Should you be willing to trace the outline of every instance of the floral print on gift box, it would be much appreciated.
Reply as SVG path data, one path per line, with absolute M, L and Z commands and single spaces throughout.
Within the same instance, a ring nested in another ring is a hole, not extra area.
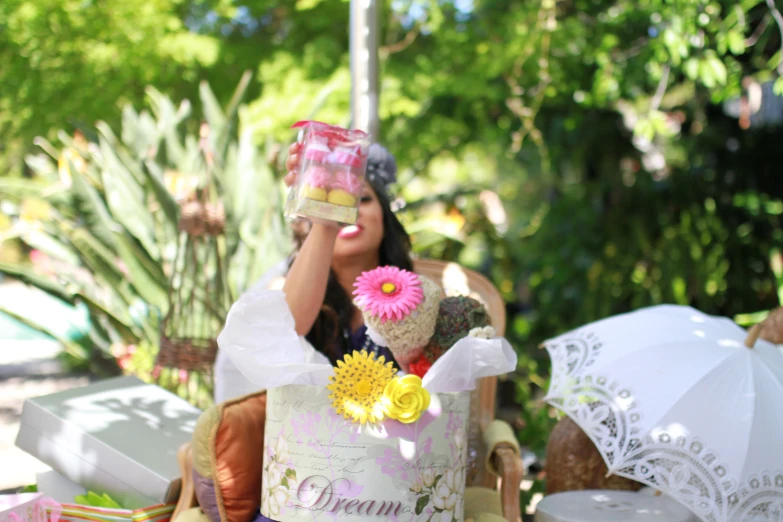
M 418 517 L 416 522 L 457 522 L 456 514 L 462 512 L 462 494 L 465 478 L 465 449 L 466 437 L 460 416 L 451 413 L 446 433 L 446 438 L 451 440 L 450 447 L 454 469 L 447 469 L 440 473 L 434 468 L 427 468 L 420 471 L 418 476 L 410 487 L 410 491 L 415 495 L 416 499 L 415 513 Z
M 264 473 L 265 480 L 263 485 L 261 502 L 262 514 L 274 519 L 284 512 L 293 492 L 298 487 L 296 475 L 291 459 L 288 444 L 282 432 L 278 437 L 273 447 L 269 448 Z

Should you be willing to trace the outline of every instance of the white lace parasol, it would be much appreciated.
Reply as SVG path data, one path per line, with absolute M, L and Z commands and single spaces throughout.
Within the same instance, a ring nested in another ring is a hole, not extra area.
M 761 340 L 744 345 L 747 332 L 728 319 L 709 316 L 688 307 L 666 305 L 648 308 L 590 324 L 544 343 L 552 360 L 552 380 L 546 400 L 569 415 L 593 441 L 606 462 L 609 472 L 648 484 L 687 506 L 704 521 L 717 522 L 783 521 L 783 357 L 774 344 Z

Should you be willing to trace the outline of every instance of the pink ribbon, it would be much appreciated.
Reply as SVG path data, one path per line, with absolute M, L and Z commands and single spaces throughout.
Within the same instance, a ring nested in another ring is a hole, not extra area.
M 44 506 L 50 508 L 43 510 L 44 517 L 42 522 L 46 522 L 48 518 L 48 521 L 49 522 L 59 522 L 62 512 L 62 508 L 61 504 L 49 497 L 45 497 L 40 500 L 40 504 Z M 49 516 L 47 517 L 47 511 Z

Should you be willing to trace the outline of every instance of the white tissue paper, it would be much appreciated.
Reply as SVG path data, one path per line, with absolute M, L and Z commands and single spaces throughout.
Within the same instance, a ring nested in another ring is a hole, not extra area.
M 225 327 L 218 337 L 219 349 L 225 352 L 245 377 L 262 389 L 268 389 L 290 384 L 313 385 L 326 385 L 334 373 L 327 357 L 317 351 L 302 337 L 298 336 L 295 330 L 295 323 L 282 291 L 267 290 L 247 293 L 232 305 L 227 317 Z
M 277 290 L 247 292 L 232 306 L 227 317 L 225 328 L 218 337 L 219 347 L 248 379 L 261 389 L 268 389 L 290 384 L 326 386 L 334 372 L 327 358 L 296 333 L 294 320 L 286 302 L 284 292 Z M 516 370 L 517 356 L 505 338 L 486 339 L 474 337 L 466 337 L 457 342 L 434 363 L 423 379 L 423 386 L 432 393 L 469 391 L 475 388 L 477 379 L 504 374 Z

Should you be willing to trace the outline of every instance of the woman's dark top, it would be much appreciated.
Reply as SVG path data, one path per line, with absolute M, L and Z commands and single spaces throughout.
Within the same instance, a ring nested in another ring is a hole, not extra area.
M 376 357 L 381 356 L 385 357 L 386 362 L 392 361 L 396 369 L 400 369 L 391 351 L 386 347 L 380 347 L 373 342 L 367 334 L 367 327 L 364 325 L 353 332 L 346 331 L 344 334 L 347 343 L 338 345 L 337 359 L 342 359 L 346 351 L 351 352 L 365 350 L 376 353 Z M 347 345 L 347 350 L 343 347 Z

